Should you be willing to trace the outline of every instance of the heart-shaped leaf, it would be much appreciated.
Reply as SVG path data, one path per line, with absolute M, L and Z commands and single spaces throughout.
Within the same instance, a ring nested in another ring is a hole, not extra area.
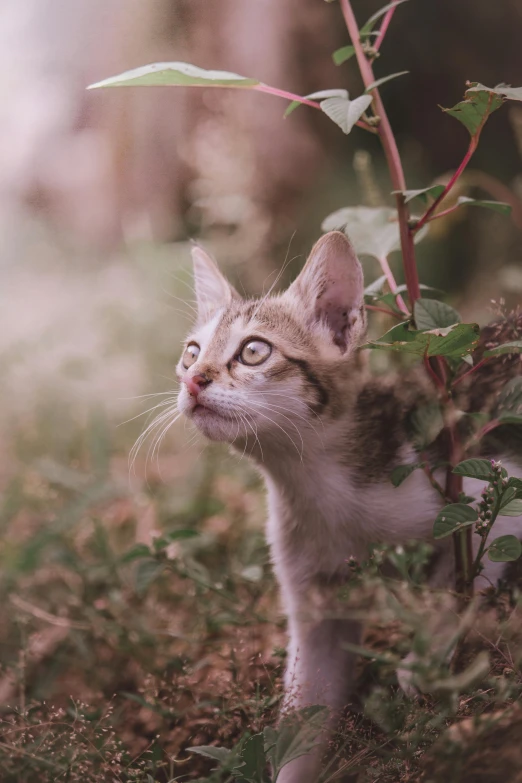
M 332 54 L 332 58 L 335 64 L 339 66 L 350 59 L 355 55 L 355 47 L 351 45 L 347 45 L 342 47 L 338 49 Z
M 522 352 L 522 341 L 518 340 L 500 345 L 488 350 L 484 352 L 483 356 L 485 357 L 501 355 L 506 354 L 514 354 Z
M 438 327 L 445 328 L 461 322 L 461 318 L 457 311 L 445 303 L 432 299 L 424 298 L 416 301 L 414 307 L 414 316 L 416 325 L 419 330 L 430 330 Z
M 340 88 L 338 89 L 330 89 L 318 91 L 302 97 L 308 99 L 324 99 L 333 97 L 348 98 L 348 91 Z M 301 105 L 303 105 L 300 101 L 294 100 L 288 106 L 284 114 L 285 118 L 289 116 L 293 111 Z
M 492 542 L 487 551 L 489 559 L 494 562 L 512 562 L 518 560 L 522 553 L 522 545 L 518 538 L 512 535 L 506 535 L 497 538 Z
M 397 210 L 386 207 L 346 207 L 336 211 L 325 218 L 322 224 L 322 231 L 340 230 L 345 232 L 350 239 L 358 255 L 370 255 L 377 259 L 387 257 L 391 252 L 400 249 L 400 237 Z M 421 230 L 416 234 L 415 241 L 419 243 L 426 235 L 427 231 Z
M 433 527 L 433 535 L 435 539 L 440 539 L 459 531 L 470 525 L 477 520 L 478 516 L 477 511 L 469 505 L 457 503 L 445 506 L 438 514 Z
M 494 479 L 496 475 L 490 461 L 485 459 L 472 458 L 461 462 L 451 471 L 455 474 L 489 482 Z
M 370 93 L 374 89 L 379 87 L 385 83 L 401 76 L 409 73 L 409 71 L 404 71 L 400 72 L 397 72 L 393 74 L 380 78 L 369 85 L 365 88 L 365 93 Z
M 261 83 L 257 80 L 249 78 L 230 72 L 213 70 L 206 70 L 185 62 L 160 62 L 133 69 L 90 85 L 88 89 L 107 87 L 134 86 L 195 86 L 252 88 Z
M 511 205 L 503 202 L 488 200 L 473 199 L 465 196 L 460 196 L 457 201 L 457 205 L 466 205 L 483 207 L 502 214 L 508 215 L 511 213 L 512 209 Z
M 336 97 L 328 98 L 321 102 L 321 110 L 335 123 L 342 129 L 345 134 L 349 134 L 354 126 L 372 102 L 372 97 L 368 95 L 363 95 L 351 101 L 348 97 Z
M 465 99 L 450 109 L 442 109 L 447 113 L 459 120 L 467 129 L 472 137 L 479 133 L 491 113 L 500 108 L 503 102 L 503 97 L 477 83 L 473 83 L 471 87 L 466 90 L 465 95 Z

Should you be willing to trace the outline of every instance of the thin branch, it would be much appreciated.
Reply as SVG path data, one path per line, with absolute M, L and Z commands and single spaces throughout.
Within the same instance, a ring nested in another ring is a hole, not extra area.
M 384 17 L 379 33 L 373 47 L 378 52 L 383 41 L 392 18 L 397 6 L 395 5 L 389 9 Z
M 452 384 L 452 388 L 453 388 L 463 381 L 465 378 L 472 374 L 489 361 L 491 357 L 486 357 L 481 359 L 477 364 L 467 371 L 460 376 L 455 379 Z
M 302 104 L 321 110 L 321 106 L 319 102 L 298 95 L 287 91 L 264 84 L 259 84 L 252 88 L 257 91 L 280 97 L 292 101 L 296 101 Z M 377 133 L 376 129 L 370 126 L 363 121 L 357 121 L 356 124 L 359 127 L 372 133 Z
M 433 214 L 429 217 L 427 222 L 431 222 L 447 215 L 454 212 L 459 209 L 464 205 L 461 204 L 456 204 L 449 208 Z M 414 230 L 416 230 L 416 226 L 415 228 Z
M 405 315 L 410 315 L 409 311 L 401 295 L 397 293 L 398 287 L 388 261 L 388 257 L 384 255 L 379 257 L 379 263 L 389 285 L 391 292 L 396 295 L 396 301 L 399 308 Z
M 411 304 L 420 298 L 420 289 L 414 250 L 413 237 L 409 228 L 410 213 L 402 192 L 407 189 L 401 161 L 395 138 L 390 124 L 378 89 L 374 88 L 371 92 L 376 116 L 379 118 L 378 132 L 387 161 L 393 190 L 398 192 L 396 198 L 403 261 L 406 283 Z M 345 21 L 355 52 L 359 68 L 364 85 L 367 89 L 375 80 L 372 67 L 364 52 L 360 39 L 358 26 L 349 0 L 341 0 L 341 8 Z
M 390 316 L 402 321 L 403 320 L 400 314 L 397 313 L 390 309 L 384 308 L 378 306 L 370 305 L 365 305 L 366 310 L 369 310 L 383 313 Z

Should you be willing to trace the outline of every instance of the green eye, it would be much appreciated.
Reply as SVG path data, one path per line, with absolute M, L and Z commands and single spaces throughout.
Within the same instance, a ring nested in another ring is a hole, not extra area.
M 260 340 L 252 340 L 245 344 L 242 349 L 239 357 L 240 361 L 246 365 L 258 365 L 264 362 L 270 356 L 272 348 L 268 343 Z
M 183 355 L 182 363 L 184 368 L 187 369 L 195 363 L 200 353 L 200 347 L 195 343 L 190 343 L 187 347 Z

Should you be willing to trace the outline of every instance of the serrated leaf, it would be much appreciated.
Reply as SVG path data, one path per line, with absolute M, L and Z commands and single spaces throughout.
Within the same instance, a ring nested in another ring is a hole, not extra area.
M 457 503 L 445 506 L 438 514 L 433 527 L 433 535 L 435 539 L 440 539 L 459 531 L 470 525 L 477 520 L 478 516 L 477 511 L 469 505 Z
M 330 89 L 318 91 L 302 97 L 308 99 L 324 99 L 332 97 L 348 98 L 348 90 L 340 88 L 338 89 Z M 303 105 L 301 101 L 294 100 L 288 106 L 283 116 L 286 118 L 297 108 L 302 105 Z
M 517 517 L 522 515 L 522 499 L 517 498 L 512 500 L 504 506 L 502 508 L 499 513 L 500 516 L 510 516 Z
M 443 356 L 454 357 L 461 356 L 472 351 L 478 342 L 480 330 L 477 324 L 458 324 L 445 328 L 439 328 L 429 331 L 418 331 L 410 329 L 408 323 L 402 323 L 395 326 L 378 340 L 368 343 L 362 347 L 377 349 L 390 350 L 408 353 L 420 356 Z
M 328 98 L 322 101 L 320 105 L 323 112 L 336 124 L 342 129 L 345 134 L 349 134 L 354 126 L 372 102 L 372 97 L 367 95 L 362 95 L 352 101 L 348 98 L 336 97 Z
M 448 327 L 461 322 L 461 318 L 457 311 L 448 305 L 438 300 L 423 298 L 416 301 L 414 305 L 414 317 L 417 328 L 422 331 L 429 330 L 439 327 L 443 328 Z
M 514 354 L 522 352 L 522 340 L 517 341 L 509 342 L 495 347 L 484 352 L 483 356 L 485 357 L 501 355 L 506 354 Z
M 282 719 L 277 729 L 269 727 L 264 728 L 265 753 L 272 766 L 275 781 L 281 769 L 293 760 L 309 753 L 320 741 L 320 736 L 324 730 L 329 713 L 326 707 L 315 705 L 314 706 L 302 709 L 297 712 L 289 714 Z
M 120 74 L 89 85 L 87 89 L 95 89 L 105 87 L 138 86 L 191 86 L 253 88 L 261 83 L 257 80 L 241 76 L 232 72 L 213 70 L 206 70 L 185 62 L 159 62 L 133 69 Z
M 483 207 L 502 214 L 508 215 L 511 213 L 512 209 L 511 205 L 503 202 L 488 200 L 475 199 L 464 196 L 460 196 L 457 200 L 457 205 L 466 205 Z
M 333 60 L 336 65 L 339 66 L 350 59 L 355 55 L 355 47 L 351 45 L 347 45 L 340 48 L 333 52 L 332 57 Z
M 384 6 L 373 14 L 361 28 L 359 32 L 360 32 L 360 37 L 362 38 L 369 35 L 373 29 L 376 23 L 381 17 L 385 15 L 387 11 L 394 7 L 399 5 L 408 0 L 394 0 L 394 2 L 391 2 Z
M 264 738 L 263 734 L 255 734 L 247 739 L 244 743 L 239 754 L 240 763 L 233 767 L 233 772 L 238 772 L 239 776 L 234 779 L 240 783 L 266 783 L 265 769 L 267 762 L 264 746 Z
M 438 198 L 445 189 L 445 186 L 440 184 L 437 184 L 421 189 L 398 191 L 392 191 L 393 194 L 402 193 L 405 197 L 405 204 L 416 198 L 420 198 L 425 203 L 427 203 L 429 198 L 434 199 Z
M 494 412 L 497 419 L 504 424 L 522 424 L 522 377 L 519 376 L 510 380 L 504 387 L 500 395 Z
M 512 535 L 506 535 L 497 538 L 492 542 L 487 551 L 489 559 L 494 562 L 512 562 L 518 560 L 522 553 L 522 545 L 518 538 Z
M 392 252 L 400 249 L 400 237 L 397 210 L 386 207 L 345 207 L 334 212 L 324 219 L 321 227 L 323 231 L 340 230 L 345 232 L 350 239 L 358 255 L 370 255 L 377 259 L 387 256 Z M 415 242 L 421 241 L 427 234 L 422 228 L 416 235 Z
M 195 746 L 186 748 L 188 752 L 195 753 L 215 760 L 221 763 L 227 761 L 231 753 L 229 749 L 223 747 L 209 746 Z
M 503 102 L 503 97 L 486 88 L 482 89 L 482 85 L 474 82 L 471 87 L 466 90 L 465 95 L 465 99 L 450 109 L 442 109 L 447 113 L 459 120 L 465 127 L 473 138 L 482 128 L 485 122 L 491 113 L 500 108 Z
M 489 460 L 476 458 L 472 458 L 461 462 L 451 471 L 455 474 L 489 482 L 497 477 Z
M 378 79 L 366 87 L 365 93 L 370 93 L 374 89 L 379 87 L 385 83 L 401 76 L 409 73 L 409 71 L 405 70 L 407 71 L 397 72 L 392 74 Z
M 510 100 L 522 101 L 522 87 L 514 88 L 508 85 L 502 83 L 493 88 L 487 87 L 479 83 L 475 83 L 469 89 L 470 92 L 477 91 L 486 91 L 491 92 Z
M 410 464 L 397 466 L 390 475 L 390 479 L 393 486 L 397 487 L 401 485 L 414 471 L 420 468 L 424 467 L 425 463 L 414 463 Z

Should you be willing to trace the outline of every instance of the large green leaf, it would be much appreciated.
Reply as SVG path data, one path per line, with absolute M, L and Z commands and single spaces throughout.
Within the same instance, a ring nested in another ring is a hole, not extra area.
M 438 515 L 435 521 L 433 529 L 433 535 L 435 539 L 440 539 L 459 531 L 470 525 L 477 520 L 478 516 L 477 511 L 469 505 L 457 503 L 445 506 Z
M 489 460 L 476 458 L 472 458 L 461 462 L 451 471 L 455 474 L 489 482 L 495 479 L 496 475 Z
M 232 769 L 239 774 L 235 779 L 238 783 L 267 783 L 267 777 L 265 771 L 267 761 L 264 746 L 264 738 L 263 734 L 255 734 L 246 740 L 241 748 L 239 756 L 240 762 Z
M 501 508 L 500 513 L 499 511 L 500 516 L 510 516 L 517 517 L 522 515 L 522 499 L 517 498 L 511 500 L 505 505 Z
M 202 745 L 202 746 L 187 747 L 187 752 L 195 753 L 215 760 L 221 763 L 227 761 L 230 756 L 231 752 L 229 749 L 223 747 L 211 746 L 206 746 Z
M 387 256 L 392 252 L 400 249 L 400 237 L 397 210 L 386 207 L 346 207 L 336 211 L 325 218 L 322 224 L 322 231 L 340 230 L 345 232 L 350 239 L 358 255 L 369 255 L 378 259 Z M 419 241 L 426 236 L 427 231 L 423 229 L 416 234 L 415 241 Z
M 518 538 L 512 535 L 506 535 L 497 538 L 492 542 L 487 551 L 489 559 L 495 562 L 512 562 L 518 560 L 522 553 L 522 545 Z
M 355 47 L 351 45 L 347 45 L 340 48 L 333 52 L 332 57 L 335 64 L 339 66 L 350 59 L 355 55 Z
M 368 95 L 363 95 L 351 101 L 348 97 L 333 97 L 325 99 L 320 103 L 321 109 L 332 121 L 340 127 L 345 134 L 349 134 L 356 123 L 361 117 L 372 102 L 372 97 Z
M 462 356 L 472 351 L 477 344 L 480 330 L 477 324 L 458 324 L 444 328 L 439 328 L 428 331 L 419 331 L 410 329 L 408 323 L 402 323 L 394 327 L 378 340 L 368 343 L 363 347 L 403 352 L 420 356 L 442 356 L 455 357 Z
M 491 113 L 500 108 L 503 102 L 503 98 L 499 95 L 477 83 L 473 83 L 471 87 L 466 90 L 465 95 L 465 99 L 451 108 L 442 110 L 460 121 L 467 129 L 472 137 L 476 135 L 481 129 Z
M 494 413 L 496 418 L 503 424 L 522 424 L 522 377 L 519 376 L 510 380 L 504 387 L 499 397 Z
M 484 352 L 483 356 L 486 357 L 501 355 L 506 354 L 514 354 L 522 352 L 522 340 L 505 343 L 488 350 Z
M 365 93 L 370 93 L 374 89 L 380 87 L 381 85 L 401 76 L 409 73 L 409 71 L 403 71 L 401 72 L 397 72 L 387 76 L 378 79 L 366 87 Z
M 416 198 L 420 198 L 426 204 L 429 198 L 435 199 L 442 194 L 445 189 L 445 186 L 441 184 L 436 184 L 422 189 L 399 191 L 393 191 L 394 194 L 401 193 L 405 196 L 405 204 Z
M 195 86 L 252 88 L 261 83 L 257 80 L 241 76 L 232 72 L 212 70 L 206 70 L 185 62 L 160 62 L 133 69 L 90 85 L 88 89 L 107 87 L 134 86 Z
M 327 708 L 315 705 L 285 716 L 276 729 L 267 726 L 264 730 L 264 746 L 266 755 L 272 766 L 274 781 L 276 781 L 279 773 L 283 767 L 293 760 L 310 752 L 320 741 L 320 736 L 325 727 L 329 712 Z
M 482 207 L 496 212 L 507 215 L 511 214 L 512 209 L 511 205 L 499 201 L 475 199 L 464 196 L 460 196 L 457 201 L 457 205 L 476 206 Z
M 481 91 L 487 91 L 503 97 L 510 100 L 522 101 L 522 87 L 514 88 L 509 85 L 503 84 L 502 83 L 493 88 L 487 87 L 479 83 L 475 83 L 469 88 L 468 92 Z
M 302 97 L 308 99 L 325 99 L 335 97 L 348 99 L 348 92 L 346 89 L 338 88 L 334 89 L 328 89 L 315 92 Z M 289 116 L 294 110 L 303 104 L 300 101 L 294 100 L 288 106 L 284 114 L 285 118 Z
M 422 331 L 434 329 L 438 327 L 443 328 L 448 327 L 461 322 L 461 318 L 457 311 L 448 305 L 438 300 L 424 298 L 416 301 L 414 307 L 414 317 L 417 328 Z

